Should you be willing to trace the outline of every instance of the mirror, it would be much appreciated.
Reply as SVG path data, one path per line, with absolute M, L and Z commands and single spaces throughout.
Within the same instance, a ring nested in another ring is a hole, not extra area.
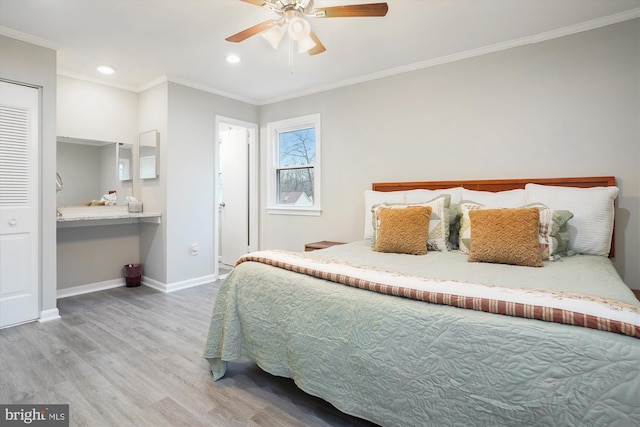
M 129 156 L 129 165 L 132 165 L 132 144 L 119 145 L 119 143 L 66 137 L 57 137 L 57 172 L 64 183 L 64 190 L 57 192 L 57 206 L 85 206 L 94 202 L 98 202 L 105 195 L 109 195 L 109 199 L 115 198 L 115 205 L 127 205 L 126 197 L 134 194 L 133 181 L 133 172 L 129 170 L 129 179 L 121 180 L 120 176 L 120 156 Z M 127 147 L 130 154 L 127 154 Z
M 158 149 L 159 139 L 157 130 L 151 130 L 140 134 L 139 141 L 139 145 L 140 179 L 150 179 L 157 178 L 159 173 L 159 153 Z
M 121 181 L 128 181 L 132 180 L 133 176 L 133 150 L 132 144 L 118 143 L 118 179 Z

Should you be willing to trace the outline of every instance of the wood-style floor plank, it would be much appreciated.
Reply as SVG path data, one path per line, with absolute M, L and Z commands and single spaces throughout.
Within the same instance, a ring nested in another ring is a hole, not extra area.
M 62 319 L 44 323 L 32 323 L 0 330 L 0 403 L 70 404 L 70 426 L 212 426 L 221 427 L 374 426 L 368 422 L 342 413 L 326 402 L 303 392 L 289 379 L 273 376 L 263 371 L 250 361 L 231 362 L 226 377 L 217 382 L 213 381 L 207 362 L 202 357 L 212 309 L 220 283 L 215 283 L 165 294 L 146 287 L 130 288 L 123 287 L 59 300 L 58 305 Z

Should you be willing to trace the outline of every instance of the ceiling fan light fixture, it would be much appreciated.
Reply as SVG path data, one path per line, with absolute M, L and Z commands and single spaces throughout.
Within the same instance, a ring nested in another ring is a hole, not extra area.
M 289 27 L 288 31 L 290 38 L 298 42 L 303 39 L 309 37 L 311 31 L 309 23 L 305 20 L 299 17 L 295 17 L 289 20 Z
M 284 37 L 285 31 L 284 25 L 279 25 L 274 25 L 266 31 L 260 34 L 274 49 L 277 49 L 283 37 Z
M 298 41 L 298 51 L 299 53 L 303 53 L 308 51 L 313 48 L 317 45 L 315 41 L 309 36 L 307 36 Z

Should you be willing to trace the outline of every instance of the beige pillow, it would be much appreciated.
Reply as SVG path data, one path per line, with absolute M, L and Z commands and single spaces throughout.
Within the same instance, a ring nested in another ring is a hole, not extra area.
M 427 243 L 430 218 L 432 209 L 428 206 L 409 206 L 402 209 L 397 209 L 389 207 L 380 207 L 377 213 L 378 214 L 379 222 L 376 241 L 373 248 L 374 251 L 406 254 L 423 255 L 427 253 Z
M 516 208 L 512 209 L 486 209 L 469 211 L 472 238 L 473 242 L 469 251 L 468 262 L 485 262 L 518 265 L 522 266 L 539 267 L 544 266 L 539 245 L 539 228 L 540 216 L 538 208 Z

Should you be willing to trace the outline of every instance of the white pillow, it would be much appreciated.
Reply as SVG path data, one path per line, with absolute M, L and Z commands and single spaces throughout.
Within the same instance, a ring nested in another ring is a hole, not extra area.
M 523 206 L 527 204 L 526 189 L 518 189 L 496 192 L 462 189 L 462 200 L 470 200 L 489 207 L 514 208 Z
M 462 200 L 462 196 L 461 198 L 463 187 L 455 187 L 453 188 L 441 189 L 433 190 L 423 189 L 409 190 L 405 192 L 405 203 L 422 203 L 431 200 L 440 195 L 445 194 L 450 195 L 450 203 L 458 204 Z
M 618 187 L 613 186 L 607 187 L 597 187 L 585 188 L 550 186 L 529 183 L 525 186 L 528 202 L 537 202 L 542 203 L 554 210 L 562 209 L 571 211 L 574 215 L 567 225 L 570 236 L 569 247 L 576 253 L 604 256 L 608 256 L 611 244 L 615 212 L 614 211 L 614 203 L 619 191 Z
M 427 202 L 442 194 L 447 194 L 451 195 L 451 203 L 456 203 L 460 201 L 461 187 L 447 189 L 429 190 L 424 189 L 400 191 L 384 192 L 370 190 L 366 190 L 364 194 L 364 206 L 365 210 L 364 229 L 364 239 L 372 239 L 374 232 L 372 224 L 372 207 L 383 203 L 396 204 L 405 204 L 409 203 L 414 204 Z

